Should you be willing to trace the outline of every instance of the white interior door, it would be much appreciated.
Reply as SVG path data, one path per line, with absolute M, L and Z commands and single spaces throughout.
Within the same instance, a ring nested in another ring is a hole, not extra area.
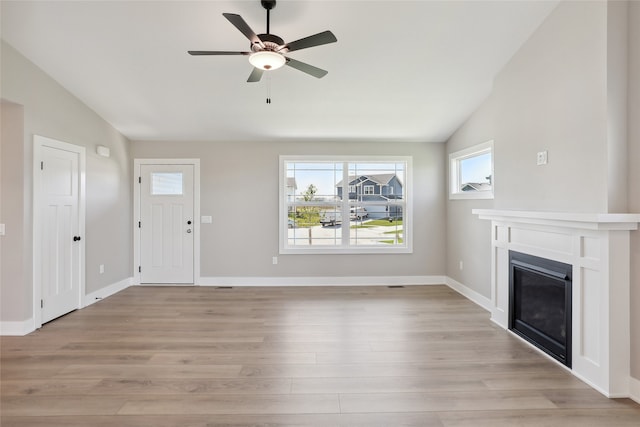
M 145 164 L 141 165 L 140 194 L 140 282 L 147 284 L 151 283 L 166 284 L 170 283 L 181 284 L 194 284 L 194 238 L 195 232 L 194 209 L 194 165 Z
M 81 197 L 83 197 L 81 183 L 81 164 L 85 149 L 45 138 L 40 138 L 38 150 L 40 163 L 36 163 L 39 187 L 37 204 L 39 224 L 36 245 L 39 256 L 35 267 L 40 288 L 41 324 L 81 307 L 81 303 L 84 241 L 82 239 Z

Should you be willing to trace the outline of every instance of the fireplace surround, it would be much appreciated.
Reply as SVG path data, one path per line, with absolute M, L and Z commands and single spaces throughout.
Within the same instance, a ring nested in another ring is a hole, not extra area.
M 637 230 L 640 214 L 602 214 L 475 209 L 471 211 L 481 219 L 491 220 L 491 320 L 505 329 L 509 328 L 509 250 L 571 265 L 572 278 L 571 319 L 571 372 L 608 397 L 630 397 L 630 312 L 629 301 L 630 279 L 630 262 L 629 231 Z

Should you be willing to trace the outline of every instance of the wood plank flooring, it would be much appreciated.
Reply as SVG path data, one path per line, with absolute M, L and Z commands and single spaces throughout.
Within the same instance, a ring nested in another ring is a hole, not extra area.
M 0 426 L 193 427 L 234 426 L 475 426 L 581 426 L 640 426 L 640 406 L 629 399 L 608 399 L 507 332 L 492 324 L 488 313 L 445 286 L 416 286 L 401 288 L 373 287 L 248 288 L 176 287 L 132 287 L 87 308 L 65 316 L 24 337 L 1 337 L 1 378 Z

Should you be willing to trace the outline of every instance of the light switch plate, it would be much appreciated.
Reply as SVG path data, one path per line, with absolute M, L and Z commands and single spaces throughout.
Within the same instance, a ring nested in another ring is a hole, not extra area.
M 5 224 L 0 224 L 0 236 L 4 236 L 5 234 Z
M 205 224 L 206 223 L 212 223 L 212 216 L 201 216 L 201 223 Z
M 543 165 L 547 164 L 548 160 L 548 153 L 546 150 L 537 153 L 537 165 Z

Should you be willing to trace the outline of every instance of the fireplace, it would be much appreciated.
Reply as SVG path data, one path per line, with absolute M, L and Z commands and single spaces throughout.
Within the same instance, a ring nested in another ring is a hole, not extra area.
M 509 329 L 545 352 L 565 365 L 571 368 L 571 342 L 572 266 L 564 263 L 514 251 L 509 251 Z
M 571 372 L 607 396 L 612 397 L 629 397 L 631 390 L 630 364 L 631 360 L 630 337 L 630 231 L 638 229 L 640 214 L 585 213 L 495 210 L 491 209 L 473 209 L 480 219 L 491 220 L 491 297 L 485 304 L 491 312 L 491 319 L 505 329 L 509 328 L 510 272 L 509 252 L 517 252 L 571 265 L 571 290 L 565 289 L 571 297 L 565 317 L 571 318 L 571 328 L 567 327 L 566 358 L 570 358 Z M 532 315 L 525 313 L 525 318 Z

